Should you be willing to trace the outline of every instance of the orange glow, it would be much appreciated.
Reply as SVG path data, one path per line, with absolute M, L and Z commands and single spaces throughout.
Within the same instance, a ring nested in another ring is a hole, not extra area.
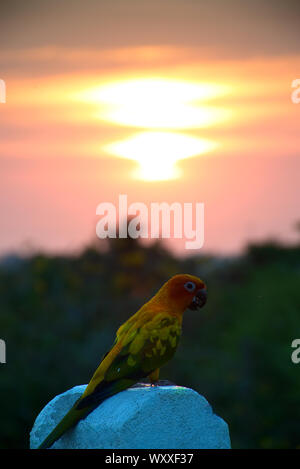
M 54 249 L 66 250 L 66 246 L 85 244 L 94 234 L 94 216 L 96 204 L 105 200 L 113 202 L 116 194 L 126 193 L 131 201 L 206 202 L 206 234 L 205 249 L 232 252 L 248 239 L 270 233 L 286 234 L 299 213 L 298 195 L 300 133 L 299 128 L 300 104 L 296 105 L 291 102 L 291 81 L 298 76 L 299 56 L 292 56 L 239 58 L 223 60 L 199 53 L 196 47 L 189 50 L 159 47 L 98 50 L 52 48 L 14 52 L 17 61 L 26 63 L 27 73 L 23 75 L 17 71 L 3 77 L 7 84 L 7 102 L 0 107 L 0 123 L 1 185 L 3 193 L 1 211 L 6 221 L 1 232 L 2 251 L 18 246 L 25 238 Z M 0 59 L 10 59 L 12 51 L 1 51 Z M 52 74 L 44 66 L 57 61 L 57 68 L 51 65 Z

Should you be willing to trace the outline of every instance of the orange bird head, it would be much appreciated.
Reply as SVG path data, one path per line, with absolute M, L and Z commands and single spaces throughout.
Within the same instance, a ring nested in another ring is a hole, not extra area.
M 188 308 L 194 310 L 202 307 L 205 305 L 207 297 L 207 292 L 205 283 L 198 277 L 187 274 L 180 274 L 174 276 L 168 281 L 163 286 L 159 292 L 159 297 L 164 299 L 167 303 L 172 305 L 175 310 L 182 312 Z

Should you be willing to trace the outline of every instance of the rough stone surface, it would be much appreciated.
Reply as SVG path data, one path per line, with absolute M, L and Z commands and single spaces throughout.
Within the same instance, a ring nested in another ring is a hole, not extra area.
M 84 419 L 52 445 L 52 449 L 94 449 L 189 449 L 230 448 L 230 439 L 228 427 L 225 421 L 213 413 L 211 407 L 205 398 L 192 389 L 178 386 L 164 386 L 152 387 L 148 386 L 128 389 L 106 400 Z M 67 412 L 84 391 L 87 385 L 82 385 L 75 387 L 56 397 L 48 403 L 37 417 L 30 435 L 30 446 L 33 450 L 38 446 Z

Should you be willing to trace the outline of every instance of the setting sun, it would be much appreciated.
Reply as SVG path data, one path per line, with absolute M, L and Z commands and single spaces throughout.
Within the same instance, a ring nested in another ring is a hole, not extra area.
M 145 131 L 131 135 L 126 139 L 103 145 L 102 149 L 112 155 L 133 160 L 139 162 L 139 169 L 132 175 L 138 179 L 153 181 L 174 179 L 180 176 L 180 172 L 176 164 L 179 160 L 198 155 L 211 150 L 218 146 L 215 142 L 174 132 L 176 130 L 192 129 L 208 127 L 228 119 L 233 112 L 228 109 L 220 107 L 216 104 L 217 97 L 228 95 L 231 87 L 215 83 L 195 82 L 191 81 L 158 77 L 146 78 L 125 79 L 111 82 L 79 92 L 75 98 L 86 103 L 93 104 L 94 113 L 93 117 L 119 126 L 145 129 Z
M 179 168 L 176 165 L 177 161 L 194 156 L 198 155 L 216 148 L 217 144 L 214 142 L 189 136 L 190 135 L 168 132 L 149 132 L 138 133 L 125 140 L 113 143 L 105 146 L 104 150 L 111 154 L 116 155 L 120 157 L 132 159 L 139 163 L 139 168 L 133 175 L 139 179 L 154 181 L 172 179 L 177 178 L 180 174 Z
M 163 78 L 145 78 L 120 81 L 107 84 L 79 93 L 78 98 L 86 102 L 99 103 L 99 109 L 96 113 L 96 117 L 120 125 L 156 129 L 180 129 L 204 127 L 226 120 L 231 116 L 230 110 L 213 105 L 203 104 L 206 102 L 228 94 L 231 88 L 225 85 L 206 83 L 199 83 Z

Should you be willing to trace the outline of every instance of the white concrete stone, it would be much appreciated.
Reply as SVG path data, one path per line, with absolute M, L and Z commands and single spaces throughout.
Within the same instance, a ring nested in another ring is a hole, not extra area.
M 230 448 L 230 439 L 228 427 L 224 420 L 213 413 L 211 407 L 205 398 L 192 389 L 178 386 L 163 386 L 131 388 L 117 394 L 106 400 L 84 419 L 80 421 L 53 445 L 53 449 L 79 448 L 130 449 L 179 449 Z M 46 405 L 37 418 L 30 435 L 30 445 L 32 449 L 37 448 L 44 439 L 67 412 L 84 391 L 87 386 L 83 385 L 75 387 L 56 397 Z

